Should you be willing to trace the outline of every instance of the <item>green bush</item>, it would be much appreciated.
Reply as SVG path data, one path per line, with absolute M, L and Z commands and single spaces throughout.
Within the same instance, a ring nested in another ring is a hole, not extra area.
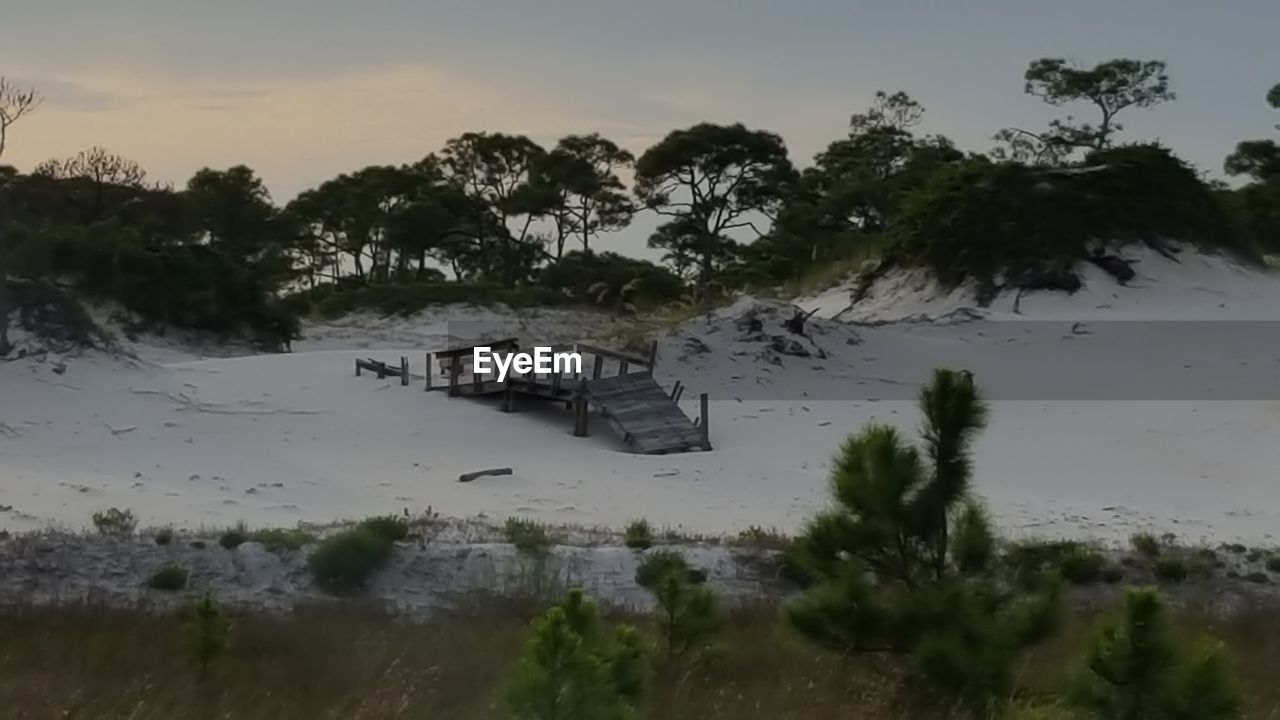
M 392 516 L 379 516 L 365 519 L 358 524 L 358 528 L 366 530 L 391 542 L 398 542 L 407 538 L 410 530 L 407 520 Z
M 1137 533 L 1130 537 L 1130 543 L 1134 550 L 1144 557 L 1151 558 L 1157 557 L 1161 551 L 1161 543 L 1151 533 Z
M 337 593 L 351 592 L 363 588 L 371 576 L 385 565 L 391 556 L 394 546 L 391 540 L 366 528 L 356 528 L 337 533 L 322 540 L 307 559 L 308 567 L 315 581 L 324 589 Z
M 625 530 L 624 542 L 625 546 L 632 549 L 643 550 L 650 548 L 653 544 L 653 533 L 652 528 L 648 521 L 642 518 L 629 522 Z
M 1270 582 L 1270 577 L 1264 572 L 1258 571 L 1254 571 L 1245 576 L 1248 581 L 1257 584 L 1265 584 Z
M 172 541 L 175 535 L 173 528 L 167 527 L 156 531 L 154 538 L 155 543 L 162 546 L 169 545 Z
M 151 575 L 147 582 L 147 586 L 155 590 L 170 591 L 177 591 L 186 587 L 189 574 L 185 568 L 175 565 L 167 565 Z
M 316 540 L 315 535 L 301 529 L 268 528 L 253 531 L 248 538 L 252 541 L 261 544 L 268 550 L 273 552 L 290 551 L 297 551 Z
M 1267 558 L 1265 566 L 1267 570 L 1273 572 L 1280 573 L 1280 556 L 1275 556 Z
M 789 540 L 782 532 L 775 528 L 767 529 L 753 524 L 740 532 L 735 543 L 743 547 L 748 547 L 762 550 L 769 549 L 781 550 L 787 546 Z
M 1102 579 L 1105 583 L 1114 585 L 1123 581 L 1125 574 L 1122 567 L 1112 565 L 1106 567 L 1102 572 Z
M 182 615 L 182 624 L 202 680 L 206 676 L 212 663 L 226 653 L 230 646 L 232 626 L 231 622 L 224 611 L 216 605 L 207 594 L 201 601 L 186 609 Z
M 137 525 L 137 518 L 131 510 L 113 507 L 102 511 L 96 512 L 92 516 L 92 522 L 100 534 L 110 536 L 127 536 L 132 535 Z
M 1086 584 L 1096 582 L 1102 577 L 1105 561 L 1101 554 L 1091 549 L 1083 547 L 1075 547 L 1061 558 L 1060 567 L 1064 579 L 1074 584 Z
M 1175 583 L 1185 581 L 1190 573 L 1187 563 L 1183 558 L 1174 556 L 1162 556 L 1156 560 L 1153 566 L 1153 571 L 1156 577 L 1161 580 Z
M 242 523 L 225 531 L 219 538 L 219 545 L 225 549 L 232 550 L 237 548 L 249 539 L 249 535 L 246 527 Z
M 519 552 L 534 556 L 547 555 L 552 545 L 552 541 L 546 525 L 535 520 L 513 517 L 506 520 L 504 527 L 504 533 L 508 542 L 515 546 Z
M 588 253 L 573 250 L 539 272 L 538 284 L 543 287 L 560 291 L 566 296 L 581 303 L 611 308 L 634 307 L 654 307 L 679 299 L 686 289 L 679 277 L 665 268 L 644 260 L 629 258 L 612 252 Z

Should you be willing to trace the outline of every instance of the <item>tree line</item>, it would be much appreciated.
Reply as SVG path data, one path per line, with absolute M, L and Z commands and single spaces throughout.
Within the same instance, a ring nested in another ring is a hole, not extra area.
M 953 283 L 977 278 L 994 292 L 1008 276 L 1028 287 L 1068 284 L 1073 262 L 1102 256 L 1101 244 L 1182 240 L 1254 254 L 1272 248 L 1280 235 L 1280 147 L 1273 139 L 1244 141 L 1225 161 L 1225 172 L 1250 179 L 1239 190 L 1209 181 L 1158 144 L 1117 142 L 1129 112 L 1175 100 L 1163 61 L 1116 59 L 1085 68 L 1055 57 L 1029 63 L 1024 91 L 1052 106 L 1089 105 L 1097 119 L 1057 118 L 1044 129 L 1004 128 L 995 134 L 996 147 L 984 153 L 963 152 L 946 136 L 919 134 L 925 108 L 904 92 L 878 92 L 871 107 L 851 117 L 847 135 L 830 143 L 804 170 L 795 166 L 780 135 L 739 124 L 701 123 L 671 132 L 637 156 L 599 134 L 569 135 L 547 148 L 524 135 L 470 131 L 448 141 L 440 151 L 406 165 L 373 166 L 340 175 L 279 206 L 252 168 L 202 169 L 180 188 L 153 183 L 139 164 L 99 148 L 42 163 L 25 174 L 0 165 L 0 269 L 15 279 L 68 278 L 86 291 L 116 300 L 142 325 L 177 325 L 288 341 L 300 312 L 370 303 L 391 307 L 462 298 L 588 303 L 630 308 L 776 285 L 878 253 L 896 262 L 925 263 Z M 663 253 L 660 265 L 596 250 L 605 235 L 627 228 L 640 212 L 662 218 L 647 243 Z M 0 80 L 0 153 L 13 125 L 39 107 L 39 92 Z M 1280 105 L 1279 85 L 1266 98 Z

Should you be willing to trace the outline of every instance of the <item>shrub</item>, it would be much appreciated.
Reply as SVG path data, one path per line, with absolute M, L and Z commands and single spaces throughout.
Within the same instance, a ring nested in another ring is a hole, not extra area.
M 650 548 L 653 544 L 653 537 L 652 528 L 646 519 L 638 519 L 630 522 L 626 527 L 624 541 L 625 546 L 632 549 L 643 550 Z
M 1265 566 L 1267 570 L 1273 572 L 1280 573 L 1280 557 L 1276 556 L 1267 558 Z
M 1100 718 L 1128 718 L 1220 720 L 1237 717 L 1241 703 L 1239 691 L 1218 643 L 1204 638 L 1189 642 L 1178 636 L 1159 595 L 1153 588 L 1137 588 L 1127 592 L 1121 609 L 1101 624 L 1072 681 L 1070 696 L 1074 704 Z
M 1244 577 L 1250 582 L 1258 584 L 1265 584 L 1270 582 L 1270 578 L 1265 572 L 1257 571 L 1253 571 Z
M 191 547 L 195 549 L 202 550 L 207 547 L 207 542 L 200 540 L 195 540 L 190 543 Z
M 201 680 L 205 677 L 211 664 L 228 650 L 230 645 L 232 625 L 230 620 L 207 594 L 202 600 L 186 609 L 182 616 L 182 622 L 193 656 L 198 667 Z
M 272 552 L 291 551 L 297 551 L 316 540 L 316 535 L 301 529 L 269 528 L 257 530 L 250 534 L 250 540 L 261 544 L 268 550 Z
M 1247 562 L 1255 563 L 1267 557 L 1267 552 L 1260 549 L 1254 549 L 1249 551 L 1246 557 Z
M 657 605 L 657 626 L 663 642 L 665 660 L 669 665 L 691 655 L 700 656 L 708 649 L 710 640 L 724 624 L 715 596 L 705 584 L 706 572 L 690 568 L 680 553 L 663 550 L 647 556 L 637 569 L 636 582 L 653 594 Z
M 679 298 L 685 289 L 680 278 L 667 269 L 647 261 L 627 257 L 611 252 L 587 253 L 572 251 L 540 272 L 538 284 L 543 287 L 557 290 L 579 302 L 608 308 L 641 307 L 654 307 Z
M 638 634 L 630 627 L 609 628 L 601 621 L 594 605 L 575 590 L 562 602 L 549 610 L 532 624 L 524 653 L 517 666 L 506 699 L 514 717 L 520 720 L 610 720 L 632 717 L 635 704 L 639 701 L 644 685 L 644 654 Z
M 1114 565 L 1105 567 L 1102 573 L 1102 580 L 1108 584 L 1117 584 L 1123 581 L 1125 574 L 1123 568 Z
M 188 580 L 188 572 L 185 568 L 175 565 L 166 565 L 151 575 L 147 582 L 147 586 L 155 590 L 170 591 L 177 591 L 185 588 Z
M 230 550 L 234 550 L 249 539 L 248 532 L 246 527 L 241 523 L 234 527 L 225 531 L 219 538 L 219 545 L 224 548 Z
M 364 519 L 358 524 L 358 528 L 366 530 L 393 543 L 401 541 L 408 537 L 409 527 L 407 520 L 393 516 L 378 516 Z
M 780 550 L 785 548 L 790 540 L 779 530 L 775 528 L 768 528 L 752 525 L 740 532 L 737 538 L 737 545 L 758 549 L 771 549 Z
M 1105 560 L 1101 554 L 1091 549 L 1083 547 L 1076 547 L 1062 557 L 1060 567 L 1063 577 L 1068 581 L 1075 584 L 1086 584 L 1095 582 L 1102 577 Z
M 137 518 L 131 510 L 113 507 L 102 511 L 96 512 L 92 516 L 92 522 L 100 534 L 108 536 L 127 536 L 132 535 L 137 525 Z
M 1183 558 L 1174 556 L 1165 556 L 1157 559 L 1153 566 L 1153 572 L 1158 579 L 1170 582 L 1181 582 L 1188 578 L 1189 572 L 1187 564 Z
M 1223 546 L 1225 549 L 1234 554 L 1244 554 L 1248 552 L 1248 548 L 1244 544 L 1238 543 L 1230 543 Z
M 172 541 L 175 535 L 173 528 L 168 527 L 157 530 L 154 539 L 155 543 L 162 546 L 169 545 Z
M 518 551 L 529 555 L 536 556 L 546 555 L 550 550 L 552 543 L 546 525 L 535 520 L 512 517 L 505 522 L 504 531 L 507 541 L 516 547 Z
M 1157 557 L 1161 551 L 1161 543 L 1151 533 L 1137 533 L 1130 537 L 1130 543 L 1134 550 L 1144 557 L 1151 558 Z
M 322 540 L 307 560 L 308 567 L 317 584 L 327 590 L 337 593 L 352 592 L 364 587 L 370 577 L 387 563 L 393 550 L 393 543 L 387 537 L 375 533 L 366 528 L 356 528 L 340 532 Z

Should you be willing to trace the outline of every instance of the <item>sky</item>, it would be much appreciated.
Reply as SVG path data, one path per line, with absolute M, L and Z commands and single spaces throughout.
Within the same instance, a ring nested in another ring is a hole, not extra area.
M 140 162 L 154 179 L 181 185 L 199 168 L 246 164 L 258 171 L 279 203 L 341 172 L 370 165 L 409 163 L 437 150 L 451 137 L 472 130 L 520 132 L 548 145 L 565 134 L 598 131 L 638 154 L 670 130 L 702 121 L 737 122 L 781 133 L 799 165 L 846 131 L 849 116 L 867 107 L 877 89 L 905 90 L 926 107 L 923 132 L 948 134 L 965 150 L 988 151 L 994 131 L 1009 125 L 1038 129 L 1062 113 L 1092 119 L 1088 107 L 1053 108 L 1022 92 L 1022 72 L 1035 57 L 1064 57 L 1088 64 L 1115 57 L 1166 60 L 1177 102 L 1121 115 L 1126 139 L 1158 139 L 1201 169 L 1218 175 L 1223 158 L 1240 139 L 1271 136 L 1278 119 L 1263 101 L 1267 89 L 1280 80 L 1280 1 L 1254 0 L 1208 3 L 1198 0 L 787 0 L 218 0 L 0 0 L 0 75 L 39 89 L 46 99 L 37 112 L 12 127 L 4 161 L 27 171 L 37 162 L 97 145 Z M 651 221 L 604 242 L 626 252 L 642 248 Z

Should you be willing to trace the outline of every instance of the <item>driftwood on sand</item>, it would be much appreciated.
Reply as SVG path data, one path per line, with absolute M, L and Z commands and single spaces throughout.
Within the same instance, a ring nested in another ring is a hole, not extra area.
M 513 468 L 508 467 L 504 468 L 497 468 L 477 471 L 468 473 L 464 473 L 459 476 L 459 482 L 469 482 L 477 478 L 484 476 L 496 476 L 511 475 L 513 472 Z

